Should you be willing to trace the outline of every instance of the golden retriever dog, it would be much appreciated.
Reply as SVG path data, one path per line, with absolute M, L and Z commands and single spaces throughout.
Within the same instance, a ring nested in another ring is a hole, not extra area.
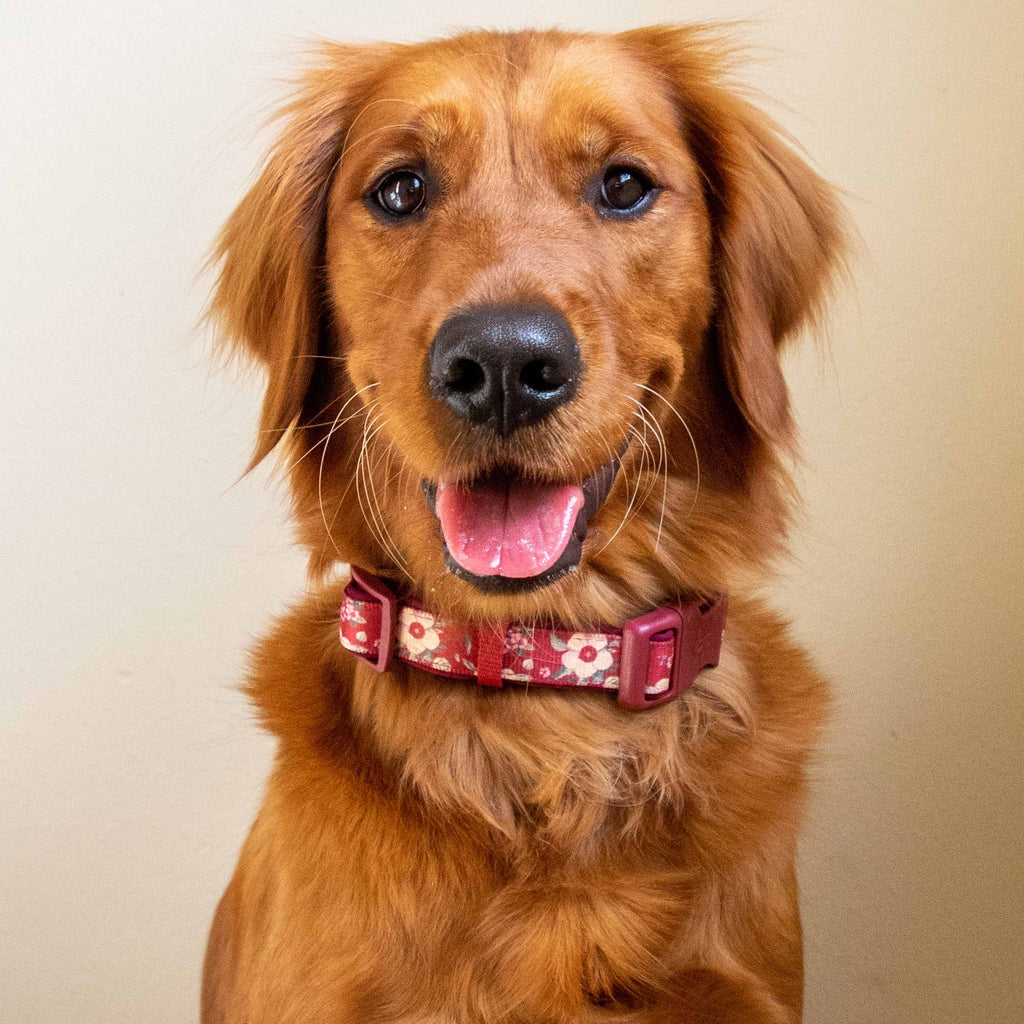
M 842 214 L 833 191 L 790 147 L 770 120 L 730 85 L 729 46 L 709 28 L 652 27 L 611 35 L 558 32 L 472 33 L 417 45 L 325 45 L 281 116 L 280 133 L 259 178 L 227 222 L 215 251 L 220 271 L 211 308 L 226 341 L 265 369 L 267 385 L 254 464 L 276 449 L 285 464 L 299 538 L 308 552 L 312 593 L 278 621 L 256 649 L 247 692 L 279 745 L 266 796 L 211 928 L 201 1000 L 204 1024 L 541 1024 L 545 1022 L 796 1022 L 802 1017 L 802 950 L 794 856 L 805 795 L 805 767 L 826 707 L 826 685 L 758 594 L 786 543 L 794 433 L 779 348 L 817 315 L 842 257 Z

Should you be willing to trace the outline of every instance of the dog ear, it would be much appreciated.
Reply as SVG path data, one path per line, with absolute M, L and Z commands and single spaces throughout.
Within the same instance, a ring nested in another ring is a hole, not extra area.
M 766 442 L 791 444 L 793 432 L 788 393 L 779 360 L 780 345 L 816 316 L 842 261 L 845 238 L 843 215 L 833 189 L 800 158 L 772 120 L 726 85 L 730 47 L 728 40 L 708 29 L 663 26 L 624 34 L 633 46 L 642 47 L 662 75 L 678 109 L 683 133 L 700 166 L 712 227 L 712 272 L 716 298 L 712 327 L 721 366 L 733 401 L 753 431 Z
M 249 469 L 259 463 L 278 443 L 302 411 L 327 319 L 324 315 L 322 269 L 327 200 L 333 173 L 339 160 L 347 131 L 375 72 L 384 59 L 386 47 L 331 45 L 320 48 L 321 65 L 306 74 L 290 102 L 276 116 L 285 125 L 269 154 L 258 179 L 228 219 L 214 247 L 211 261 L 220 267 L 208 314 L 218 323 L 225 341 L 260 364 L 267 373 L 267 387 L 261 412 L 259 437 Z

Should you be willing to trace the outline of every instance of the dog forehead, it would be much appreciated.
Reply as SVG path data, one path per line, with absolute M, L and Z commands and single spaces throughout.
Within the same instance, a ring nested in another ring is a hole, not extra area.
M 586 36 L 574 38 L 534 59 L 523 73 L 509 104 L 511 114 L 525 124 L 532 118 L 540 119 L 545 127 L 562 126 L 572 129 L 618 133 L 659 133 L 674 120 L 672 105 L 653 68 L 618 44 L 614 36 Z
M 359 112 L 354 137 L 377 134 L 384 145 L 393 134 L 417 135 L 421 145 L 440 153 L 454 145 L 493 152 L 511 142 L 526 149 L 537 148 L 556 158 L 576 151 L 587 154 L 640 143 L 668 149 L 678 140 L 673 106 L 655 71 L 609 36 L 577 36 L 561 33 L 487 33 L 408 48 L 386 71 Z

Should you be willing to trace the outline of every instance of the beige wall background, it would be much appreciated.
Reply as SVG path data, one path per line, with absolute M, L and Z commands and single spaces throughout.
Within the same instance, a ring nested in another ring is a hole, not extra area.
M 213 372 L 194 326 L 205 293 L 195 276 L 207 244 L 241 192 L 263 146 L 255 131 L 304 37 L 417 39 L 459 26 L 549 24 L 608 29 L 655 21 L 754 16 L 747 38 L 766 49 L 748 74 L 826 174 L 845 189 L 865 246 L 853 290 L 837 305 L 828 357 L 798 352 L 789 367 L 804 438 L 806 513 L 777 600 L 835 682 L 836 710 L 820 755 L 801 862 L 808 962 L 807 1020 L 815 1024 L 1013 1024 L 1024 1019 L 1024 804 L 1021 784 L 1024 723 L 1024 461 L 1021 441 L 1024 301 L 1024 5 L 1006 0 L 783 0 L 774 4 L 659 0 L 517 0 L 513 12 L 495 0 L 368 4 L 348 0 L 7 3 L 0 12 L 3 75 L 0 472 L 0 1019 L 11 1024 L 161 1024 L 195 1019 L 199 966 L 208 922 L 257 803 L 272 751 L 236 690 L 248 642 L 303 584 L 280 493 L 262 471 L 236 485 L 255 424 L 258 388 Z

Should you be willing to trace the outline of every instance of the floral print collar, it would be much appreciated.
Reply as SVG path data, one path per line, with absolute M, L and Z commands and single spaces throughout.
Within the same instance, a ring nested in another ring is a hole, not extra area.
M 593 632 L 512 624 L 494 627 L 473 627 L 440 619 L 416 601 L 398 600 L 385 582 L 353 566 L 351 580 L 345 588 L 340 617 L 340 645 L 383 672 L 394 658 L 436 675 L 456 679 L 474 679 L 483 686 L 500 687 L 507 684 L 616 691 L 620 706 L 636 710 L 662 705 L 690 687 L 699 672 L 718 663 L 727 605 L 725 596 L 666 606 L 626 623 L 621 629 L 611 628 Z

